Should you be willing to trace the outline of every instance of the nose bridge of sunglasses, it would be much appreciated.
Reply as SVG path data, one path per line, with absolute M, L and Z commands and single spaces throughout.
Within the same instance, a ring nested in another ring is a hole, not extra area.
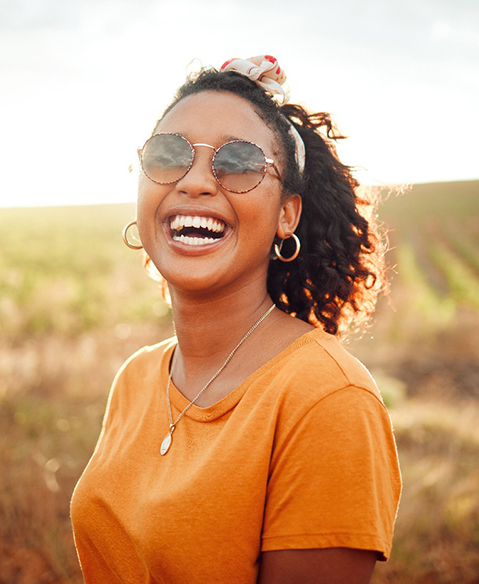
M 195 162 L 202 160 L 212 169 L 213 165 L 213 159 L 217 150 L 214 146 L 204 143 L 195 143 L 190 145 L 193 147 L 194 153 L 193 157 L 192 166 L 193 166 Z M 209 150 L 198 149 L 198 147 L 204 147 Z
M 191 177 L 195 175 L 198 170 L 202 174 L 206 171 L 213 181 L 216 177 L 213 167 L 213 160 L 216 150 L 214 146 L 204 143 L 191 143 L 193 150 L 193 156 L 190 167 L 180 180 L 180 181 L 188 176 Z M 198 148 L 199 147 L 207 147 L 205 148 Z
M 217 149 L 213 146 L 205 143 L 195 143 L 191 145 L 195 148 L 201 146 L 209 148 L 214 151 Z

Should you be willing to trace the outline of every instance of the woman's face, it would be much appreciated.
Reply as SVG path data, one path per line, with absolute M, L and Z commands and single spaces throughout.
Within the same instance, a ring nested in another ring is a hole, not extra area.
M 243 289 L 254 282 L 264 286 L 271 248 L 275 234 L 294 231 L 294 227 L 285 226 L 285 220 L 291 221 L 291 204 L 282 200 L 282 184 L 269 170 L 263 181 L 250 192 L 238 194 L 223 189 L 215 180 L 211 166 L 213 149 L 198 145 L 193 165 L 187 174 L 176 183 L 167 185 L 156 184 L 140 173 L 137 218 L 141 240 L 145 250 L 168 283 L 171 291 L 180 290 L 213 294 Z M 273 133 L 246 100 L 227 92 L 206 91 L 183 99 L 159 122 L 155 132 L 175 133 L 187 138 L 191 144 L 205 143 L 217 148 L 231 140 L 245 140 L 259 145 L 267 157 L 274 159 L 281 173 L 281 152 Z M 210 228 L 213 241 L 195 246 L 193 239 L 198 236 L 204 237 L 205 231 L 195 231 L 195 227 Z M 187 217 L 192 217 L 193 229 L 187 229 L 188 223 Z M 296 205 L 297 222 L 300 210 Z

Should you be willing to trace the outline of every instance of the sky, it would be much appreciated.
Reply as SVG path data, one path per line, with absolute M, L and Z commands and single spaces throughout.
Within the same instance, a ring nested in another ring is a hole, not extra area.
M 138 170 L 136 149 L 142 145 L 179 85 L 185 80 L 188 65 L 193 59 L 218 67 L 230 57 L 246 57 L 265 53 L 274 55 L 287 73 L 292 102 L 301 103 L 311 110 L 331 112 L 340 130 L 350 138 L 338 148 L 342 161 L 357 168 L 357 178 L 368 184 L 410 183 L 479 179 L 478 147 L 479 125 L 479 1 L 469 0 L 195 0 L 0 0 L 0 206 L 34 206 L 135 201 Z

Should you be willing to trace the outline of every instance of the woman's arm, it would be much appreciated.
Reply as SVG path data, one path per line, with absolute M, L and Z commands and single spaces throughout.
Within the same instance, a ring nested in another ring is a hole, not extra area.
M 344 548 L 328 548 L 326 549 L 291 550 L 266 551 L 262 553 L 258 584 L 369 584 L 378 555 L 374 551 Z

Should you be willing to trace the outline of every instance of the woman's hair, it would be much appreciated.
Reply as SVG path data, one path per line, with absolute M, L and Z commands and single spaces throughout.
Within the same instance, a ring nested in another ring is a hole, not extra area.
M 328 333 L 335 334 L 348 328 L 365 324 L 374 309 L 379 291 L 385 288 L 383 255 L 385 251 L 375 221 L 376 202 L 371 194 L 368 200 L 358 195 L 359 184 L 351 173 L 351 168 L 340 163 L 333 141 L 345 138 L 334 128 L 330 115 L 326 113 L 309 114 L 302 106 L 291 104 L 279 105 L 262 89 L 247 77 L 234 72 L 219 72 L 214 69 L 203 69 L 200 73 L 190 77 L 178 91 L 163 117 L 183 98 L 205 91 L 224 91 L 233 93 L 249 101 L 257 113 L 276 135 L 282 147 L 283 177 L 283 196 L 299 193 L 302 198 L 303 211 L 296 233 L 301 242 L 301 252 L 293 262 L 287 263 L 272 258 L 269 264 L 267 278 L 267 290 L 273 300 L 281 310 L 316 326 L 322 326 Z M 296 161 L 294 140 L 290 132 L 290 123 L 294 126 L 304 141 L 306 153 L 305 169 L 301 175 Z M 294 244 L 291 238 L 284 243 L 282 254 L 287 257 L 294 252 Z M 151 269 L 151 262 L 146 258 L 146 267 Z

